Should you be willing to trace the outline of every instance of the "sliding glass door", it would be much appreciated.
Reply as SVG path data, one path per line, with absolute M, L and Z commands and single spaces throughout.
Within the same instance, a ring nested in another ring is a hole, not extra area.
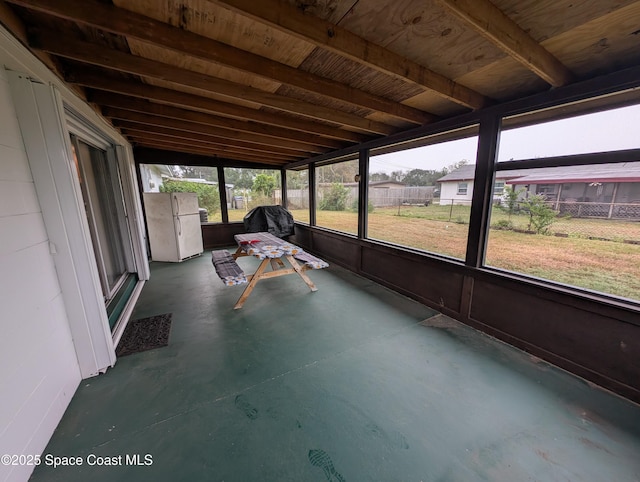
M 126 224 L 126 211 L 118 167 L 115 157 L 109 156 L 107 151 L 96 147 L 72 134 L 71 138 L 74 158 L 79 175 L 83 198 L 105 302 L 106 305 L 113 299 L 131 271 L 132 247 L 130 236 Z

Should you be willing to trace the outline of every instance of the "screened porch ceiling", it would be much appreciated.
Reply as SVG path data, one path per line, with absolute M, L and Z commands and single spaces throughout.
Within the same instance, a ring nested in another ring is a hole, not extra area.
M 0 22 L 91 104 L 137 148 L 207 156 L 213 164 L 282 166 L 496 104 L 640 65 L 640 1 L 508 0 L 233 0 L 0 0 Z

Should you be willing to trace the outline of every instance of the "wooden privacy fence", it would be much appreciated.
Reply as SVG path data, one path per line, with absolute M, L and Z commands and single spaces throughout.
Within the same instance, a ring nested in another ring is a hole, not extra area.
M 435 186 L 411 186 L 399 188 L 377 188 L 370 185 L 369 192 L 369 202 L 376 207 L 385 207 L 403 205 L 418 205 L 429 204 L 433 201 Z
M 377 188 L 370 185 L 369 192 L 369 202 L 375 207 L 386 207 L 402 205 L 420 205 L 429 204 L 433 201 L 435 186 L 414 186 L 398 188 Z M 288 203 L 296 209 L 305 208 L 309 207 L 309 194 L 307 189 L 287 189 L 287 195 Z M 350 206 L 358 199 L 358 188 L 353 186 L 344 186 L 348 191 L 346 199 L 346 205 Z M 330 187 L 321 187 L 318 191 L 318 200 L 322 199 L 325 191 L 329 191 Z M 277 189 L 274 196 L 277 203 L 280 199 L 280 193 Z

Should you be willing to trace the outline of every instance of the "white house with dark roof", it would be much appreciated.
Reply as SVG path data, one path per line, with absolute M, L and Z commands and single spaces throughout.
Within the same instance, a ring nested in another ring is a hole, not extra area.
M 473 186 L 475 170 L 475 164 L 471 164 L 462 166 L 454 171 L 439 179 L 440 187 L 440 204 L 443 205 L 457 204 L 470 205 L 473 192 Z
M 640 219 L 640 161 L 624 163 L 521 169 L 497 172 L 494 190 L 494 198 L 497 202 L 501 198 L 505 186 L 509 185 L 516 189 L 523 188 L 522 196 L 540 194 L 553 204 L 554 209 L 579 217 L 607 217 Z M 470 204 L 473 190 L 475 165 L 466 165 L 437 180 L 441 186 L 440 205 L 458 204 Z

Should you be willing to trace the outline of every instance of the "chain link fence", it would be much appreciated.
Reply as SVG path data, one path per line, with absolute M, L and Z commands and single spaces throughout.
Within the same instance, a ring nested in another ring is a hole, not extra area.
M 544 230 L 545 234 L 557 236 L 640 244 L 640 201 L 627 203 L 606 203 L 559 201 L 546 201 L 546 205 L 552 213 L 550 223 Z M 415 191 L 416 196 L 411 196 L 411 191 L 397 190 L 397 193 L 388 193 L 374 198 L 370 197 L 370 215 L 392 215 L 411 218 L 417 218 L 461 224 L 469 224 L 471 201 L 433 198 L 432 193 Z M 498 204 L 493 206 L 491 216 L 491 228 L 521 232 L 530 232 L 535 229 L 526 203 L 518 202 L 510 214 Z M 308 209 L 308 190 L 288 190 L 288 199 L 292 209 Z M 349 192 L 346 203 L 347 208 L 352 208 L 356 205 L 357 197 L 355 192 Z
M 640 202 L 624 203 L 548 202 L 550 222 L 543 230 L 545 234 L 557 236 L 640 244 Z M 435 198 L 432 203 L 420 203 L 418 199 L 400 203 L 394 207 L 376 209 L 376 213 L 385 213 L 400 216 L 463 224 L 469 224 L 471 201 Z M 540 214 L 531 214 L 526 203 L 517 203 L 511 214 L 497 204 L 493 206 L 491 216 L 491 228 L 521 232 L 535 231 L 535 217 Z
M 562 201 L 547 201 L 545 204 L 548 209 L 549 217 L 549 224 L 544 230 L 546 234 L 558 236 L 640 244 L 640 202 L 624 203 L 605 203 Z M 511 229 L 517 231 L 531 231 L 535 215 L 531 213 L 526 203 L 518 202 L 510 215 L 505 209 L 498 206 L 494 206 L 491 219 L 491 226 L 496 229 Z

